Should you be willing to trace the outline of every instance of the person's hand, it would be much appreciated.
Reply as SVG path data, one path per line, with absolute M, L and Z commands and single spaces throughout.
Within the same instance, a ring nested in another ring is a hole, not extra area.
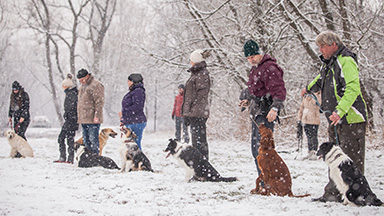
M 303 97 L 305 93 L 307 93 L 306 87 L 305 89 L 304 87 L 301 91 L 301 97 Z
M 93 121 L 95 124 L 99 124 L 100 123 L 100 119 L 96 117 L 95 116 Z
M 21 117 L 19 121 L 19 123 L 22 123 L 25 119 Z
M 118 115 L 121 120 L 122 117 L 122 112 L 118 112 Z
M 241 100 L 239 104 L 240 107 L 247 107 L 249 104 L 249 102 L 246 98 L 245 100 Z
M 276 111 L 273 109 L 271 109 L 267 115 L 267 118 L 269 122 L 273 122 L 276 118 L 277 116 L 277 111 Z
M 339 115 L 335 112 L 334 111 L 330 117 L 329 115 L 329 119 L 333 122 L 331 122 L 331 125 L 335 125 L 338 124 L 341 119 Z

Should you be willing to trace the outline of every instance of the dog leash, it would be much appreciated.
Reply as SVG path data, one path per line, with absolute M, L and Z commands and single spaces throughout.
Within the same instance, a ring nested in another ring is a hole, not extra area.
M 307 95 L 309 96 L 314 100 L 316 105 L 318 106 L 320 111 L 324 113 L 330 113 L 328 114 L 332 115 L 332 112 L 329 110 L 323 110 L 321 107 L 321 105 L 318 100 L 316 96 L 316 94 L 315 96 L 312 92 L 308 92 L 303 95 Z M 336 145 L 339 145 L 337 130 L 336 126 L 337 126 L 335 123 L 334 128 L 336 143 Z

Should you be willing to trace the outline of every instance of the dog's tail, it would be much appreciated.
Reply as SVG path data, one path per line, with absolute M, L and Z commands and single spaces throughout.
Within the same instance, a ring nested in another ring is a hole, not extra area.
M 219 176 L 221 177 L 217 178 L 217 181 L 220 182 L 232 182 L 237 181 L 239 180 L 235 177 L 223 177 Z
M 287 195 L 290 197 L 301 198 L 310 196 L 310 194 L 298 195 L 294 195 L 291 191 L 290 194 Z

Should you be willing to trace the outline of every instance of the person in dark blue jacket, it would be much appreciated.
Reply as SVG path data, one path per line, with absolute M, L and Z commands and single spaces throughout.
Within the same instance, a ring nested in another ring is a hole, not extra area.
M 135 141 L 140 149 L 142 150 L 141 143 L 143 131 L 146 126 L 147 119 L 144 113 L 145 96 L 145 90 L 143 82 L 143 78 L 142 75 L 137 73 L 138 74 L 129 74 L 128 81 L 129 91 L 124 97 L 122 101 L 122 109 L 119 114 L 121 125 L 125 125 L 128 129 L 129 128 L 135 133 L 137 137 Z
M 68 74 L 66 79 L 64 79 L 62 83 L 62 87 L 66 95 L 64 102 L 64 123 L 61 129 L 61 131 L 58 137 L 59 148 L 60 154 L 59 160 L 53 162 L 69 163 L 73 163 L 74 159 L 74 140 L 75 134 L 79 126 L 77 122 L 78 118 L 77 112 L 78 94 L 78 90 L 75 84 L 72 79 L 72 75 Z M 67 139 L 68 151 L 68 158 L 66 158 L 66 152 L 65 139 Z
M 29 96 L 28 94 L 20 84 L 19 82 L 15 81 L 12 84 L 12 92 L 10 96 L 9 117 L 9 122 L 11 126 L 13 124 L 13 128 L 17 134 L 26 140 L 27 140 L 25 134 L 26 131 L 30 122 L 30 111 L 29 113 L 30 105 L 30 101 Z M 13 117 L 13 121 L 12 123 L 12 116 Z

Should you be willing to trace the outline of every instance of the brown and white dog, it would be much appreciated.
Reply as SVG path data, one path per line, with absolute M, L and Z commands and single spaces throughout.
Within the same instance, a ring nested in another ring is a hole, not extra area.
M 102 129 L 99 135 L 99 153 L 100 157 L 102 155 L 102 151 L 106 144 L 109 137 L 115 138 L 115 137 L 117 134 L 113 129 L 109 128 L 106 128 Z M 80 137 L 75 143 L 76 146 L 83 145 L 83 137 Z
M 261 137 L 259 151 L 257 158 L 258 163 L 261 173 L 256 181 L 256 188 L 251 190 L 252 194 L 284 196 L 288 195 L 290 197 L 302 197 L 311 196 L 308 194 L 297 196 L 293 195 L 291 188 L 292 184 L 291 176 L 289 170 L 287 166 L 282 159 L 275 150 L 275 147 L 272 130 L 262 124 L 259 126 L 259 130 Z M 262 180 L 264 182 L 264 186 L 261 185 Z
M 136 136 L 133 131 L 128 128 L 122 125 L 121 130 L 121 139 L 122 143 L 120 151 L 121 160 L 121 162 L 122 160 L 120 172 L 140 171 L 138 170 L 144 171 L 148 171 L 153 172 L 150 161 L 149 160 L 146 156 L 139 148 L 135 141 L 136 137 Z
M 22 158 L 28 157 L 32 157 L 34 156 L 33 151 L 31 147 L 26 140 L 17 134 L 16 134 L 14 130 L 9 129 L 5 134 L 11 147 L 10 157 L 12 158 L 19 157 L 24 157 Z

